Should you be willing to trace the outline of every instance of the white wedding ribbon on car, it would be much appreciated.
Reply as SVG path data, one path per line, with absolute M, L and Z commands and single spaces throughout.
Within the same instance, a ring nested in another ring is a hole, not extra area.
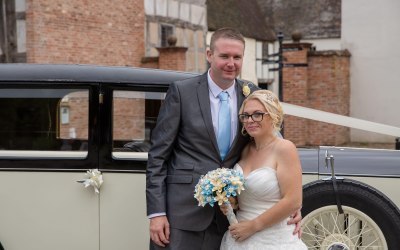
M 85 175 L 87 176 L 86 178 L 82 180 L 78 180 L 77 182 L 83 184 L 85 188 L 91 186 L 93 187 L 95 192 L 99 194 L 100 190 L 100 188 L 103 182 L 103 178 L 101 172 L 97 169 L 91 169 L 87 171 Z
M 388 125 L 369 121 L 351 117 L 332 113 L 291 104 L 282 102 L 282 106 L 285 114 L 294 116 L 313 120 L 347 127 L 388 135 L 398 137 L 400 136 L 400 128 L 398 127 Z

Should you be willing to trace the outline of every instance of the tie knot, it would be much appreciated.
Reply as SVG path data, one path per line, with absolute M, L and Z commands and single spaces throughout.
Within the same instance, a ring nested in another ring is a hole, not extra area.
M 218 98 L 222 101 L 227 101 L 228 99 L 229 94 L 225 91 L 221 92 L 218 96 Z

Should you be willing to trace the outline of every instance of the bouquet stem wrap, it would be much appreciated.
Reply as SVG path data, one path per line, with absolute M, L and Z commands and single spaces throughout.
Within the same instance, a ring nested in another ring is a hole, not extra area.
M 230 202 L 226 202 L 224 203 L 227 208 L 227 213 L 226 215 L 230 225 L 238 223 L 238 221 L 231 205 Z
M 219 205 L 225 204 L 228 210 L 227 217 L 230 224 L 233 224 L 238 222 L 234 213 L 231 205 L 228 198 L 238 196 L 243 189 L 244 191 L 244 179 L 242 173 L 236 170 L 232 169 L 223 168 L 219 168 L 214 170 L 210 171 L 205 175 L 202 175 L 198 183 L 195 188 L 195 192 L 194 196 L 199 203 L 197 204 L 204 207 L 207 203 L 208 204 L 213 207 L 216 202 Z

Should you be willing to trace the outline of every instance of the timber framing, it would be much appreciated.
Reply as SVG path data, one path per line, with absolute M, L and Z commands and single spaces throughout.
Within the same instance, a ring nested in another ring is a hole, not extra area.
M 26 60 L 26 53 L 18 54 L 17 47 L 17 15 L 15 5 L 15 0 L 0 0 L 0 39 L 0 46 L 1 50 L 0 57 L 0 62 L 4 63 L 25 62 Z M 26 15 L 22 15 L 24 19 Z

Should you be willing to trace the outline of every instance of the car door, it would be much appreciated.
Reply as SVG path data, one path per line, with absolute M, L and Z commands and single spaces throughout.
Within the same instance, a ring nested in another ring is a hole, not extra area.
M 100 250 L 117 249 L 121 250 L 136 249 L 147 249 L 149 244 L 149 221 L 146 215 L 145 180 L 145 174 L 148 150 L 150 145 L 150 134 L 155 125 L 160 106 L 165 97 L 166 87 L 132 85 L 119 85 L 107 86 L 102 89 L 104 100 L 101 113 L 108 117 L 102 117 L 102 128 L 103 134 L 111 134 L 110 138 L 103 135 L 100 152 L 100 168 L 104 181 L 100 194 Z
M 50 82 L 24 83 L 20 82 L 0 84 L 0 241 L 5 249 L 48 249 L 67 250 L 74 249 L 99 250 L 99 230 L 100 226 L 99 213 L 100 196 L 90 187 L 86 188 L 76 181 L 86 179 L 86 170 L 98 168 L 97 128 L 98 92 L 98 84 Z

